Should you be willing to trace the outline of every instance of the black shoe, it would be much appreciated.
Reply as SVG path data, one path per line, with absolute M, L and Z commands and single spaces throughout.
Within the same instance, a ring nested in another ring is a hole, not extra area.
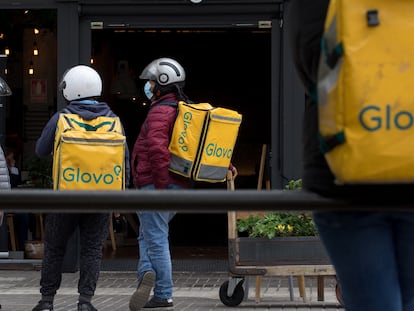
M 31 310 L 34 311 L 53 311 L 53 303 L 51 302 L 43 301 L 39 301 L 37 305 Z
M 173 300 L 171 299 L 164 299 L 153 296 L 151 300 L 150 300 L 143 306 L 142 310 L 146 310 L 163 311 L 172 310 L 174 309 L 173 304 Z
M 131 297 L 129 303 L 129 307 L 130 311 L 137 311 L 141 310 L 141 309 L 148 300 L 151 290 L 154 286 L 155 282 L 155 273 L 151 271 L 146 271 L 143 275 L 136 290 Z
M 92 304 L 88 302 L 83 302 L 85 303 L 78 303 L 78 311 L 97 311 L 97 310 Z

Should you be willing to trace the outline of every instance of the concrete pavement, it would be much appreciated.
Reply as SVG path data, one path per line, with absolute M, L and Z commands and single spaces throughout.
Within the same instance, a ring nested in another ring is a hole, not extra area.
M 289 278 L 263 277 L 261 289 L 261 297 L 259 302 L 255 302 L 255 277 L 246 277 L 247 285 L 245 292 L 245 300 L 239 305 L 235 307 L 225 306 L 221 301 L 219 295 L 220 286 L 230 277 L 226 272 L 194 272 L 178 271 L 173 273 L 174 283 L 174 300 L 175 310 L 201 311 L 214 310 L 241 310 L 245 311 L 254 310 L 281 310 L 288 311 L 297 310 L 301 311 L 310 310 L 343 310 L 336 300 L 335 291 L 336 279 L 325 277 L 325 302 L 317 302 L 317 282 L 316 278 L 307 277 L 305 281 L 307 300 L 306 304 L 299 296 L 299 292 L 294 279 L 293 284 L 293 302 L 289 288 Z M 28 270 L 0 270 L 0 302 L 2 306 L 1 311 L 30 311 L 40 298 L 39 289 L 40 271 Z M 128 311 L 128 304 L 130 296 L 136 288 L 136 276 L 134 271 L 126 271 L 114 272 L 102 271 L 100 277 L 97 290 L 93 302 L 94 306 L 100 311 Z M 78 273 L 64 273 L 61 287 L 55 299 L 55 311 L 76 311 Z

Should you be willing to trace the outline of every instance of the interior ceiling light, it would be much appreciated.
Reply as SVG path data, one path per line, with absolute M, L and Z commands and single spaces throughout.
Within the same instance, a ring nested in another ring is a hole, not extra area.
M 36 42 L 36 40 L 33 44 L 33 54 L 34 56 L 38 56 L 39 52 Z
M 202 0 L 190 0 L 190 2 L 197 4 L 202 2 Z
M 32 59 L 29 64 L 28 74 L 31 75 L 35 74 L 34 73 L 33 62 Z

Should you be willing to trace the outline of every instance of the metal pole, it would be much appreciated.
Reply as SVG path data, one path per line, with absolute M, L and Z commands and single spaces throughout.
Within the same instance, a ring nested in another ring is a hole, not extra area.
M 76 212 L 109 212 L 114 211 L 127 212 L 143 210 L 173 211 L 199 213 L 234 211 L 261 211 L 265 210 L 274 211 L 367 211 L 375 212 L 382 211 L 413 211 L 414 201 L 398 197 L 390 197 L 388 201 L 383 198 L 377 200 L 360 198 L 351 201 L 328 199 L 306 191 L 268 190 L 270 191 L 242 190 L 231 191 L 221 190 L 155 190 L 149 191 L 128 189 L 124 191 L 55 191 L 48 189 L 21 189 L 23 190 L 0 191 L 0 210 L 9 211 L 44 212 L 63 212 L 67 213 Z

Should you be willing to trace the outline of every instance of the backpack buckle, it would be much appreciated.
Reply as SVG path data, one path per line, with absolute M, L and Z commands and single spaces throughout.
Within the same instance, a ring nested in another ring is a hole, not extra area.
M 369 27 L 379 26 L 378 25 L 380 24 L 378 16 L 378 10 L 374 9 L 375 10 L 368 10 L 366 14 L 367 19 L 367 23 Z

